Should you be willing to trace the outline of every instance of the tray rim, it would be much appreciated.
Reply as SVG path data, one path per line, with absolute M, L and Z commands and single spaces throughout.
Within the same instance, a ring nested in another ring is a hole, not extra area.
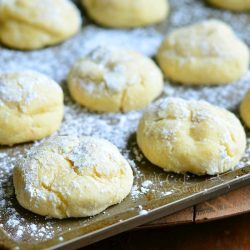
M 6 236 L 3 230 L 0 230 L 0 246 L 8 248 L 6 249 L 11 249 L 16 246 L 20 247 L 20 249 L 46 249 L 50 250 L 57 249 L 67 250 L 81 248 L 92 244 L 123 232 L 127 231 L 143 224 L 151 222 L 158 219 L 169 215 L 202 202 L 206 201 L 215 197 L 221 195 L 250 184 L 250 166 L 246 166 L 246 167 L 228 172 L 219 176 L 234 174 L 234 178 L 227 180 L 214 186 L 209 187 L 207 190 L 201 190 L 185 197 L 179 199 L 150 210 L 146 215 L 138 215 L 99 229 L 93 231 L 89 233 L 78 236 L 58 243 L 58 239 L 54 238 L 37 244 L 22 243 L 18 245 L 17 244 L 19 242 L 11 240 L 8 236 Z M 71 232 L 67 232 L 61 235 L 65 236 Z M 235 175 L 238 171 L 242 175 Z
M 139 215 L 133 218 L 130 218 L 121 222 L 116 223 L 107 227 L 103 228 L 68 241 L 66 241 L 61 244 L 48 248 L 50 250 L 57 249 L 68 250 L 75 249 L 89 245 L 101 240 L 105 239 L 134 228 L 143 224 L 148 223 L 161 218 L 182 210 L 186 208 L 190 207 L 196 204 L 213 198 L 220 195 L 225 194 L 229 192 L 250 184 L 250 173 L 249 173 L 212 187 L 208 189 L 206 195 L 204 195 L 204 191 L 199 192 L 178 200 L 154 209 L 150 211 L 145 215 Z M 244 171 L 248 167 L 250 171 L 250 165 L 238 170 Z

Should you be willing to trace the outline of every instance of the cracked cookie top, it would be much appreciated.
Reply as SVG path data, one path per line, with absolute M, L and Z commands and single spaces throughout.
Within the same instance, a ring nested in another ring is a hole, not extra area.
M 207 174 L 211 175 L 224 172 L 234 168 L 244 153 L 246 145 L 246 137 L 245 132 L 238 118 L 232 113 L 224 109 L 212 105 L 204 101 L 188 100 L 177 98 L 168 98 L 160 100 L 148 108 L 145 112 L 140 122 L 137 132 L 137 140 L 140 147 L 145 155 L 151 162 L 167 171 L 182 173 L 190 172 L 198 175 Z
M 58 218 L 91 216 L 99 213 L 110 206 L 120 202 L 129 194 L 133 181 L 133 176 L 131 168 L 115 146 L 106 140 L 93 137 L 87 137 L 59 136 L 51 139 L 37 146 L 33 147 L 22 161 L 17 163 L 13 175 L 16 194 L 18 201 L 24 208 L 41 215 Z
M 9 145 L 30 141 L 41 139 L 51 134 L 57 130 L 61 122 L 63 115 L 63 92 L 58 84 L 44 75 L 33 71 L 24 71 L 22 72 L 14 72 L 0 73 L 0 144 Z
M 27 114 L 31 113 L 35 113 L 35 111 L 32 107 L 33 102 L 39 102 L 41 106 L 50 105 L 50 100 L 52 96 L 62 96 L 62 91 L 60 87 L 56 82 L 44 75 L 40 73 L 33 71 L 23 71 L 21 72 L 12 72 L 0 73 L 0 107 L 5 105 L 11 107 L 16 108 L 22 112 Z M 61 104 L 61 98 L 58 98 L 58 104 Z M 38 104 L 36 108 L 40 108 Z
M 128 111 L 142 108 L 148 104 L 161 93 L 163 86 L 163 78 L 161 72 L 152 60 L 135 52 L 116 48 L 98 47 L 76 62 L 71 71 L 68 77 L 68 83 L 70 92 L 73 98 L 79 103 L 93 110 L 107 112 Z

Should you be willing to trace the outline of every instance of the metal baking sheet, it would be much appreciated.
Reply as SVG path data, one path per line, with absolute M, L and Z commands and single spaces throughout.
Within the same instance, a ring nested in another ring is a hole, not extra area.
M 77 219 L 55 220 L 36 215 L 20 207 L 15 198 L 12 180 L 12 169 L 14 165 L 33 144 L 20 145 L 10 148 L 4 147 L 0 148 L 0 248 L 27 249 L 53 249 L 57 248 L 68 249 L 74 249 L 97 241 L 175 212 L 234 189 L 250 183 L 250 136 L 248 132 L 248 142 L 247 151 L 236 170 L 218 176 L 208 177 L 199 177 L 192 175 L 179 175 L 165 172 L 149 163 L 142 155 L 135 142 L 135 131 L 142 111 L 137 111 L 126 114 L 101 114 L 90 112 L 86 109 L 74 103 L 69 96 L 65 81 L 69 69 L 76 58 L 87 53 L 93 48 L 99 45 L 121 46 L 139 51 L 145 55 L 153 57 L 165 34 L 176 28 L 204 19 L 213 18 L 221 19 L 229 23 L 235 30 L 238 35 L 250 46 L 250 16 L 246 13 L 241 14 L 215 9 L 198 0 L 171 0 L 171 14 L 167 21 L 151 27 L 128 30 L 107 29 L 96 26 L 85 18 L 81 32 L 73 38 L 60 45 L 36 51 L 26 52 L 11 50 L 0 46 L 0 71 L 31 69 L 47 74 L 61 84 L 65 93 L 65 117 L 61 128 L 58 134 L 65 135 L 93 135 L 105 138 L 117 145 L 133 167 L 135 179 L 133 188 L 130 195 L 121 203 L 111 207 L 99 215 L 89 218 Z M 234 84 L 223 86 L 188 87 L 166 82 L 162 96 L 177 96 L 189 99 L 203 99 L 215 104 L 229 109 L 237 114 L 238 106 L 246 91 L 250 86 L 250 71 L 244 77 Z

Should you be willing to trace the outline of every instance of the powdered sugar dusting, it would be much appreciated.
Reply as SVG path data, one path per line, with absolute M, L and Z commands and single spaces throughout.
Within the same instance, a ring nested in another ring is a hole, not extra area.
M 26 71 L 24 72 L 20 72 L 0 73 L 0 105 L 4 105 L 9 103 L 19 107 L 22 112 L 26 112 L 29 105 L 32 101 L 40 99 L 42 102 L 46 102 L 46 95 L 39 94 L 37 88 L 43 86 L 46 91 L 48 87 L 52 89 L 54 88 L 57 91 L 61 91 L 57 84 L 53 81 L 47 78 L 45 75 L 30 71 Z
M 128 75 L 126 72 L 126 66 L 123 64 L 132 59 L 131 56 L 125 51 L 121 50 L 117 48 L 103 47 L 97 47 L 92 51 L 84 58 L 76 63 L 71 74 L 70 73 L 69 81 L 74 81 L 74 77 L 80 83 L 80 87 L 91 94 L 97 92 L 99 93 L 104 91 L 106 89 L 112 92 L 118 93 L 122 91 L 129 82 Z M 103 81 L 100 82 L 100 75 L 102 75 Z M 93 71 L 97 70 L 97 72 Z M 79 78 L 78 73 L 80 76 Z
M 34 82 L 32 82 L 24 76 L 20 77 L 17 82 L 13 82 L 12 80 L 7 78 L 6 74 L 2 74 L 1 76 L 0 74 L 0 99 L 2 104 L 5 102 L 10 102 L 19 105 L 22 111 L 25 111 L 26 107 L 30 102 L 38 97 L 37 93 L 36 93 L 34 88 L 35 86 Z
M 177 177 L 171 173 L 167 175 L 157 168 L 153 169 L 144 165 L 146 161 L 135 143 L 135 133 L 142 111 L 131 112 L 127 114 L 105 114 L 93 113 L 73 102 L 65 85 L 65 80 L 71 66 L 78 58 L 86 55 L 97 46 L 115 46 L 135 50 L 149 56 L 154 56 L 164 36 L 164 35 L 176 28 L 209 18 L 215 18 L 224 20 L 234 28 L 238 36 L 250 46 L 250 37 L 249 14 L 240 14 L 214 9 L 204 5 L 203 1 L 191 0 L 171 0 L 171 14 L 168 21 L 153 27 L 126 30 L 106 29 L 91 25 L 85 26 L 78 35 L 62 44 L 57 46 L 30 52 L 15 51 L 0 47 L 0 72 L 32 69 L 44 73 L 60 83 L 64 89 L 65 95 L 65 115 L 63 123 L 58 134 L 63 135 L 93 135 L 107 139 L 119 147 L 128 160 L 134 171 L 135 179 L 131 194 L 132 203 L 129 203 L 129 208 L 136 208 L 141 215 L 147 212 L 143 205 L 139 210 L 137 203 L 144 197 L 152 195 L 156 197 L 169 197 L 189 188 L 194 184 L 185 176 L 182 185 L 178 186 Z M 0 211 L 1 228 L 7 232 L 10 238 L 27 242 L 39 242 L 48 240 L 56 236 L 62 241 L 61 234 L 89 223 L 87 219 L 68 222 L 66 221 L 46 220 L 23 209 L 18 205 L 15 198 L 12 180 L 12 170 L 16 161 L 20 160 L 29 146 L 20 145 L 13 148 L 0 149 Z M 166 83 L 162 97 L 168 96 L 181 97 L 185 99 L 206 100 L 213 104 L 236 111 L 239 103 L 250 85 L 250 71 L 244 77 L 232 85 L 194 88 Z M 237 167 L 243 167 L 250 164 L 250 139 L 248 139 L 248 146 L 244 158 Z M 108 75 L 109 86 L 113 86 L 113 78 Z M 165 131 L 163 136 L 170 136 L 169 131 Z M 99 216 L 108 216 L 108 211 L 104 214 Z M 126 200 L 120 206 L 125 206 Z M 171 188 L 167 184 L 171 182 Z M 202 119 L 202 115 L 197 118 Z
M 169 36 L 167 40 L 169 45 L 168 50 L 164 51 L 164 55 L 171 58 L 171 57 L 176 55 L 181 57 L 182 63 L 186 64 L 186 60 L 191 61 L 196 59 L 194 58 L 204 57 L 204 59 L 207 57 L 211 57 L 227 59 L 228 58 L 233 58 L 237 56 L 238 50 L 232 47 L 233 44 L 238 44 L 238 40 L 233 31 L 226 25 L 218 20 L 213 19 L 209 19 L 186 27 L 181 29 L 178 29 Z M 240 46 L 241 50 L 246 47 Z

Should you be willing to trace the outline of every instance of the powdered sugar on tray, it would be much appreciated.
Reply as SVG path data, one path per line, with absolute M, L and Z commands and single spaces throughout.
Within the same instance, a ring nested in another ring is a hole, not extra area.
M 189 0 L 171 0 L 171 14 L 168 21 L 153 27 L 128 30 L 106 29 L 91 25 L 85 26 L 79 34 L 73 38 L 60 45 L 36 51 L 28 52 L 15 51 L 0 47 L 0 72 L 7 71 L 30 69 L 46 74 L 61 84 L 65 94 L 65 115 L 63 123 L 58 134 L 63 135 L 93 135 L 107 139 L 116 145 L 124 154 L 133 168 L 135 177 L 134 187 L 132 188 L 131 197 L 133 201 L 152 193 L 160 197 L 171 196 L 179 189 L 157 190 L 155 185 L 161 178 L 156 174 L 150 179 L 145 179 L 138 165 L 145 163 L 145 159 L 139 150 L 134 139 L 136 130 L 142 111 L 136 111 L 125 114 L 105 114 L 93 113 L 73 102 L 68 93 L 65 80 L 71 66 L 78 57 L 85 55 L 98 46 L 114 46 L 136 50 L 148 56 L 154 56 L 164 36 L 175 28 L 209 18 L 216 18 L 224 20 L 234 28 L 238 35 L 250 46 L 250 18 L 248 14 L 237 14 L 226 11 L 217 10 L 204 5 L 203 1 Z M 15 198 L 12 180 L 12 170 L 16 161 L 20 160 L 29 146 L 25 145 L 6 149 L 0 148 L 0 228 L 4 229 L 12 239 L 26 241 L 32 238 L 33 242 L 44 241 L 58 235 L 64 230 L 71 230 L 67 223 L 53 220 L 46 220 L 20 208 Z M 162 97 L 169 96 L 181 97 L 187 99 L 205 100 L 217 105 L 236 111 L 240 102 L 250 85 L 250 71 L 235 84 L 224 86 L 189 87 L 166 83 Z M 248 147 L 245 157 L 238 167 L 243 167 L 250 164 L 250 139 L 248 139 Z M 144 215 L 148 213 L 140 204 L 139 214 Z M 187 188 L 189 184 L 188 178 L 183 177 Z M 85 222 L 77 221 L 73 223 L 78 226 Z M 173 175 L 167 175 L 169 179 L 174 179 Z

